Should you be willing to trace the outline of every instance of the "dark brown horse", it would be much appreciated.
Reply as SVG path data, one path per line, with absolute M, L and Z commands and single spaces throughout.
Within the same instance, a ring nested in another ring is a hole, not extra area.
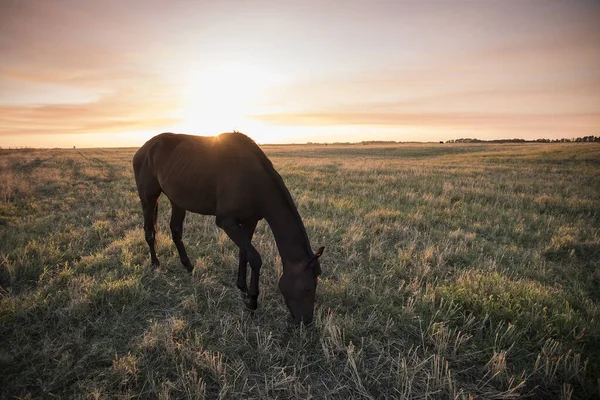
M 238 132 L 232 132 L 213 137 L 205 137 L 168 133 L 159 134 L 148 141 L 137 151 L 133 159 L 134 173 L 143 211 L 145 237 L 150 249 L 152 265 L 159 266 L 155 250 L 155 243 L 158 201 L 161 191 L 169 198 L 172 208 L 170 226 L 173 239 L 183 265 L 192 273 L 193 268 L 182 241 L 183 222 L 187 210 L 196 213 L 216 216 L 216 223 L 239 248 L 239 263 L 237 285 L 243 294 L 247 308 L 256 310 L 259 291 L 259 274 L 262 263 L 261 257 L 251 242 L 258 221 L 264 218 L 272 229 L 283 265 L 283 273 L 278 284 L 295 323 L 311 323 L 313 316 L 317 278 L 320 274 L 319 258 L 322 254 L 323 247 L 313 254 L 303 223 L 286 186 L 270 161 L 252 139 Z M 251 268 L 250 285 L 247 289 L 246 274 L 247 262 Z

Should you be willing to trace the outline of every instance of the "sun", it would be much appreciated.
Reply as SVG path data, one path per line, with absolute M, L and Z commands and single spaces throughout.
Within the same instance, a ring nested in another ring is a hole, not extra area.
M 233 130 L 244 130 L 253 125 L 250 116 L 257 111 L 266 98 L 267 89 L 277 81 L 277 75 L 263 68 L 247 64 L 231 62 L 230 63 L 199 68 L 189 72 L 182 78 L 182 109 L 179 118 L 183 121 L 178 128 L 185 131 L 210 135 Z

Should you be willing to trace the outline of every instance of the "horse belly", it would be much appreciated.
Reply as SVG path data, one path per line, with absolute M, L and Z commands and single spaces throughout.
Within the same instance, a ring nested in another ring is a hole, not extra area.
M 177 184 L 177 182 L 161 185 L 163 191 L 170 201 L 182 208 L 191 212 L 206 215 L 215 215 L 216 211 L 216 203 L 214 186 L 205 182 L 197 182 L 194 184 Z
M 265 191 L 263 187 L 257 183 L 251 169 L 246 170 L 251 173 L 238 174 L 230 173 L 229 179 L 219 181 L 217 185 L 216 196 L 216 215 L 222 217 L 229 216 L 241 220 L 259 220 L 263 218 L 263 212 L 261 199 Z

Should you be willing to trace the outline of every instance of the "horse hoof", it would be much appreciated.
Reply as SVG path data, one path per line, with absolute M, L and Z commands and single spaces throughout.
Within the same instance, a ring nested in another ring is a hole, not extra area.
M 244 299 L 244 303 L 246 307 L 249 311 L 255 311 L 257 308 L 257 299 L 255 298 L 247 297 Z
M 160 267 L 160 262 L 157 260 L 153 260 L 152 262 L 152 266 L 156 268 Z
M 249 308 L 244 308 L 242 311 L 242 313 L 246 318 L 253 319 L 257 316 L 256 315 L 255 311 L 251 310 L 247 309 Z

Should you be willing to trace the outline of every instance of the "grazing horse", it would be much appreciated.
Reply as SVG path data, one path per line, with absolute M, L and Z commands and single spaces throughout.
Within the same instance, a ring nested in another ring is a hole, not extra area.
M 162 133 L 150 139 L 133 156 L 133 165 L 136 183 L 143 210 L 145 238 L 149 246 L 152 264 L 159 267 L 155 246 L 158 200 L 161 193 L 165 193 L 171 203 L 172 211 L 170 225 L 173 240 L 182 263 L 190 273 L 193 269 L 182 240 L 183 223 L 187 210 L 199 214 L 216 216 L 216 223 L 239 248 L 239 263 L 237 284 L 249 309 L 256 310 L 259 291 L 259 276 L 262 260 L 260 255 L 251 242 L 258 221 L 264 218 L 272 229 L 283 266 L 283 273 L 279 281 L 279 287 L 295 323 L 311 323 L 313 316 L 317 279 L 321 272 L 319 258 L 323 252 L 323 247 L 313 254 L 304 225 L 290 194 L 283 181 L 268 158 L 252 139 L 238 132 L 209 137 L 169 133 Z M 248 289 L 246 274 L 248 262 L 251 268 L 250 285 Z

